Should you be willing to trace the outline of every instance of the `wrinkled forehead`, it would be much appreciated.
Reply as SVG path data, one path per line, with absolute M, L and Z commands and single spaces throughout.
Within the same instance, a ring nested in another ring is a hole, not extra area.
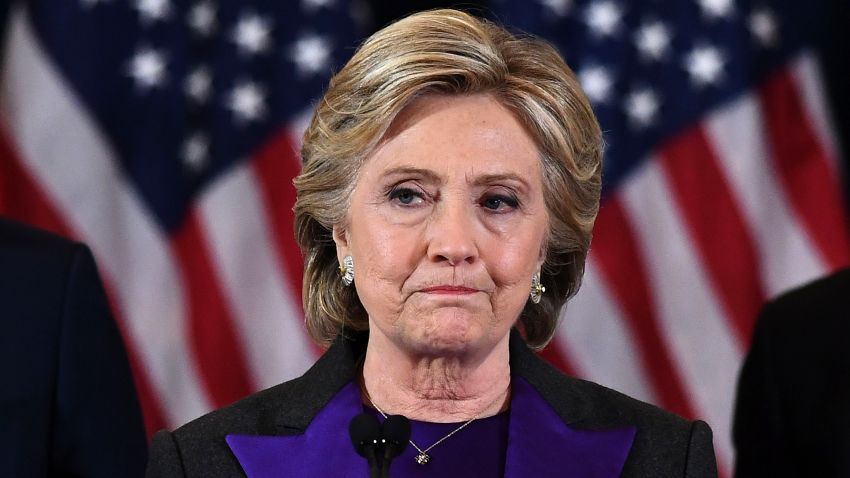
M 472 95 L 429 95 L 418 98 L 399 113 L 373 152 L 368 155 L 361 170 L 364 180 L 385 170 L 428 170 L 436 176 L 461 174 L 470 177 L 482 175 L 495 176 L 518 176 L 534 182 L 541 181 L 539 150 L 534 140 L 512 112 L 490 94 Z

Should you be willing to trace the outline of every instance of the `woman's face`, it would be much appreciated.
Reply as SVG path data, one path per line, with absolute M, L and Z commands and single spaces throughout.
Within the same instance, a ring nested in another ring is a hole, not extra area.
M 548 225 L 537 146 L 512 113 L 489 95 L 455 96 L 428 95 L 415 101 L 397 117 L 378 149 L 363 163 L 351 200 L 347 228 L 333 231 L 340 259 L 351 254 L 355 267 L 355 288 L 369 316 L 370 334 L 384 334 L 393 344 L 414 355 L 459 355 L 490 350 L 506 338 L 528 299 L 532 276 L 542 265 L 542 248 Z

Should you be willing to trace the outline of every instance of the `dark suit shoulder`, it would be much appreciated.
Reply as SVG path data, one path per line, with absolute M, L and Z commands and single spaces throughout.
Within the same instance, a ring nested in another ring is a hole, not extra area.
M 662 477 L 716 477 L 716 464 L 712 442 L 711 428 L 703 421 L 691 421 L 652 405 L 592 382 L 566 377 L 564 382 L 571 382 L 577 393 L 585 399 L 586 417 L 575 425 L 595 429 L 608 429 L 634 427 L 636 432 L 633 444 L 621 476 L 626 477 L 641 477 L 645 476 Z
M 230 434 L 263 435 L 290 435 L 303 433 L 313 418 L 344 385 L 350 382 L 354 369 L 354 362 L 351 358 L 352 351 L 345 344 L 339 343 L 332 347 L 302 376 L 253 394 L 230 405 L 207 414 L 182 426 L 169 435 L 170 440 L 160 439 L 165 447 L 161 452 L 155 446 L 151 451 L 151 467 L 171 469 L 177 465 L 160 462 L 178 456 L 187 476 L 244 476 L 241 467 L 225 441 L 226 436 Z M 171 441 L 177 452 L 172 454 L 168 449 L 172 446 Z
M 163 447 L 158 447 L 156 442 L 152 444 L 148 476 L 160 476 L 151 473 L 152 468 L 161 469 L 175 469 L 179 467 L 185 470 L 185 476 L 244 476 L 241 467 L 225 441 L 226 436 L 230 434 L 261 435 L 286 434 L 286 430 L 279 430 L 276 426 L 276 415 L 284 408 L 294 403 L 293 398 L 300 388 L 300 379 L 296 379 L 253 394 L 227 406 L 209 413 L 187 423 L 168 434 L 168 438 L 159 438 Z M 175 464 L 168 461 L 179 458 L 180 462 Z M 292 434 L 301 432 L 293 429 Z
M 716 469 L 710 427 L 702 421 L 690 421 L 650 404 L 641 401 L 596 383 L 565 375 L 517 344 L 512 357 L 525 379 L 529 381 L 569 426 L 581 429 L 604 430 L 623 428 L 635 428 L 636 435 L 622 474 L 623 477 L 641 477 L 645 476 L 662 477 L 716 477 Z
M 314 417 L 336 393 L 340 389 L 352 379 L 354 371 L 354 362 L 349 349 L 340 343 L 331 348 L 301 376 L 248 396 L 230 405 L 209 413 L 175 430 L 178 437 L 216 433 L 218 437 L 225 433 L 266 434 L 291 434 L 303 432 Z
M 214 434 L 222 436 L 222 433 L 236 433 L 253 434 L 269 432 L 270 425 L 267 420 L 273 420 L 275 409 L 285 405 L 298 387 L 299 379 L 294 379 L 255 393 L 222 408 L 211 412 L 189 422 L 173 431 L 180 438 L 192 437 L 196 435 L 205 435 L 210 436 Z
M 61 255 L 67 255 L 71 251 L 85 247 L 80 243 L 25 224 L 0 217 L 0 249 L 8 252 L 11 258 L 12 252 L 17 254 L 37 252 L 40 256 L 46 251 L 55 251 Z
M 846 431 L 850 422 L 847 405 L 850 401 L 850 356 L 846 352 L 850 335 L 850 269 L 845 269 L 785 293 L 764 306 L 757 321 L 751 345 L 739 377 L 733 434 L 736 448 L 736 474 L 741 477 L 762 476 L 844 476 L 840 470 L 848 470 L 847 461 L 838 458 L 848 456 L 850 445 Z
M 305 374 L 297 378 L 253 394 L 234 403 L 196 419 L 171 432 L 163 432 L 151 450 L 151 462 L 148 469 L 149 477 L 161 476 L 153 472 L 158 469 L 175 469 L 181 466 L 187 476 L 219 477 L 244 476 L 240 465 L 225 441 L 226 436 L 230 434 L 263 435 L 290 435 L 303 433 L 313 418 L 343 386 L 351 381 L 355 368 L 355 357 L 363 351 L 359 348 L 352 348 L 352 344 L 341 336 Z M 175 464 L 166 461 L 175 459 L 180 461 Z
M 847 345 L 846 337 L 850 335 L 850 301 L 850 269 L 844 269 L 829 276 L 812 282 L 781 295 L 764 306 L 757 321 L 751 349 L 758 354 L 764 354 L 781 363 L 772 363 L 787 375 L 796 376 L 796 372 L 812 375 L 810 371 L 817 370 L 822 373 L 815 377 L 830 376 L 826 371 L 831 371 L 833 377 L 839 377 L 850 369 L 850 361 L 843 352 Z M 806 361 L 800 361 L 798 357 L 806 357 Z
M 762 313 L 764 320 L 785 322 L 798 317 L 838 317 L 842 307 L 846 307 L 847 299 L 850 294 L 850 267 L 839 271 L 786 292 L 766 304 Z
M 44 327 L 51 327 L 50 322 L 56 319 L 64 303 L 66 289 L 75 266 L 82 261 L 94 261 L 89 250 L 85 245 L 24 224 L 0 218 L 0 267 L 4 271 L 0 276 L 0 296 L 4 301 L 6 325 L 17 322 L 17 327 L 34 321 Z
M 599 384 L 567 375 L 557 369 L 536 355 L 521 341 L 512 337 L 511 346 L 512 369 L 531 384 L 555 410 L 567 424 L 583 424 L 585 428 L 601 429 L 643 424 L 650 424 L 656 427 L 680 430 L 687 430 L 689 426 L 688 421 L 676 415 Z
M 659 428 L 668 428 L 674 430 L 687 430 L 690 426 L 690 422 L 679 416 L 653 405 L 634 398 L 625 394 L 590 381 L 564 376 L 565 381 L 571 381 L 579 394 L 587 400 L 589 409 L 587 419 L 587 423 L 593 423 L 601 427 L 613 427 L 631 424 L 637 425 L 650 424 Z

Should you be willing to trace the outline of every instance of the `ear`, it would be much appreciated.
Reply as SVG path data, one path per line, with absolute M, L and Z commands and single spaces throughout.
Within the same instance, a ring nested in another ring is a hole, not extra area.
M 541 247 L 539 253 L 536 265 L 536 271 L 541 271 L 542 274 L 542 269 L 543 265 L 545 262 L 547 251 L 548 249 L 544 246 L 545 247 Z
M 540 272 L 542 278 L 543 272 L 542 270 L 543 266 L 544 262 L 545 262 L 543 258 L 542 258 L 537 261 L 537 266 L 535 270 L 535 272 Z
M 542 271 L 543 264 L 545 263 L 545 259 L 546 258 L 542 257 L 537 261 L 537 266 L 536 270 L 541 271 Z
M 332 232 L 332 236 L 335 243 L 339 263 L 342 264 L 343 258 L 348 255 L 350 255 L 350 250 L 347 229 L 339 226 L 334 226 Z

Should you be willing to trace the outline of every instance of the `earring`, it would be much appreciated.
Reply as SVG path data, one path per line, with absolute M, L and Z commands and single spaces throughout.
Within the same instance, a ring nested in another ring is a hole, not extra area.
M 342 264 L 340 264 L 339 269 L 342 282 L 345 286 L 349 286 L 353 283 L 354 279 L 354 265 L 352 256 L 346 255 L 343 260 Z
M 534 304 L 538 304 L 542 298 L 542 294 L 545 293 L 545 287 L 541 283 L 540 276 L 540 272 L 536 271 L 532 278 L 532 282 L 530 296 L 531 300 Z

